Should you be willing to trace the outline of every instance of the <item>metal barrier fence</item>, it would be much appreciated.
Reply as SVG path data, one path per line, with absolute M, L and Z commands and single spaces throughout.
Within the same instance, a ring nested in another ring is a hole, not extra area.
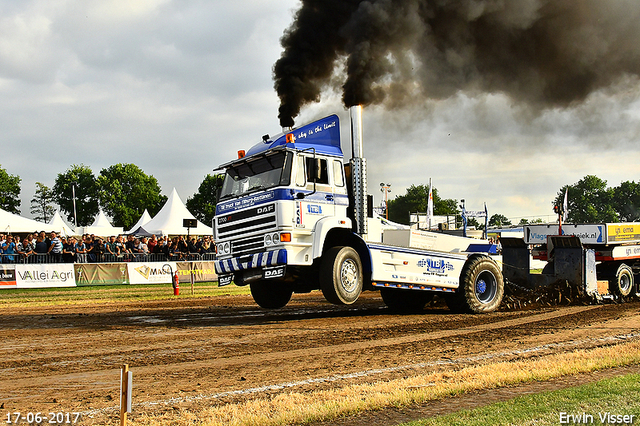
M 34 253 L 26 256 L 19 254 L 0 254 L 0 261 L 4 264 L 38 264 L 61 263 L 106 263 L 129 262 L 161 262 L 174 261 L 178 262 L 201 261 L 206 261 L 215 260 L 216 257 L 215 253 L 176 253 L 167 255 L 162 253 L 141 254 L 143 253 L 117 255 L 109 254 L 64 254 L 42 253 Z

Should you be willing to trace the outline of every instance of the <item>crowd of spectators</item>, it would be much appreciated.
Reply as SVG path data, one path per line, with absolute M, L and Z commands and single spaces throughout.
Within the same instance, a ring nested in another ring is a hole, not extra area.
M 121 235 L 104 238 L 90 234 L 86 234 L 77 238 L 73 236 L 68 237 L 60 236 L 55 232 L 46 233 L 42 231 L 22 237 L 0 234 L 0 255 L 3 263 L 77 263 L 100 262 L 143 261 L 156 261 L 213 260 L 215 253 L 215 247 L 210 236 L 195 237 L 175 236 L 170 238 L 162 236 L 138 237 L 131 235 Z

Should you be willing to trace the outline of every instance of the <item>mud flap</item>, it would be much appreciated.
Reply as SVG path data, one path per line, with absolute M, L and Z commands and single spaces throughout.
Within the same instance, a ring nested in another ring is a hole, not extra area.
M 233 274 L 231 275 L 218 276 L 218 286 L 220 287 L 225 286 L 231 284 L 231 283 L 233 279 Z
M 286 266 L 282 265 L 283 266 L 279 266 L 271 268 L 264 268 L 263 271 L 262 275 L 263 279 L 267 279 L 282 278 L 285 276 L 286 268 Z

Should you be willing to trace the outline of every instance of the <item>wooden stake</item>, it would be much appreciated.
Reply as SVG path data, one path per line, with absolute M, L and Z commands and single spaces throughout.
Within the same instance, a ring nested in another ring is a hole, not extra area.
M 121 370 L 121 377 L 120 410 L 120 426 L 126 426 L 127 420 L 127 413 L 131 412 L 131 398 L 132 376 L 132 372 L 130 372 L 128 364 L 124 364 Z

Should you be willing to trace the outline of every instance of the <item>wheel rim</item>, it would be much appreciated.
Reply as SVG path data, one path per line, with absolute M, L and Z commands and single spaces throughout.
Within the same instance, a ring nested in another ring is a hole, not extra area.
M 620 276 L 619 285 L 620 289 L 623 294 L 629 291 L 629 290 L 631 286 L 631 280 L 629 275 L 625 273 L 624 273 Z
M 484 271 L 478 275 L 478 278 L 476 279 L 475 288 L 476 295 L 479 301 L 484 304 L 489 303 L 494 299 L 497 292 L 497 281 L 495 277 L 492 273 L 488 271 Z
M 352 293 L 356 291 L 358 287 L 358 277 L 359 279 L 358 269 L 357 265 L 355 261 L 351 259 L 346 259 L 342 264 L 340 270 L 340 284 L 346 293 Z

